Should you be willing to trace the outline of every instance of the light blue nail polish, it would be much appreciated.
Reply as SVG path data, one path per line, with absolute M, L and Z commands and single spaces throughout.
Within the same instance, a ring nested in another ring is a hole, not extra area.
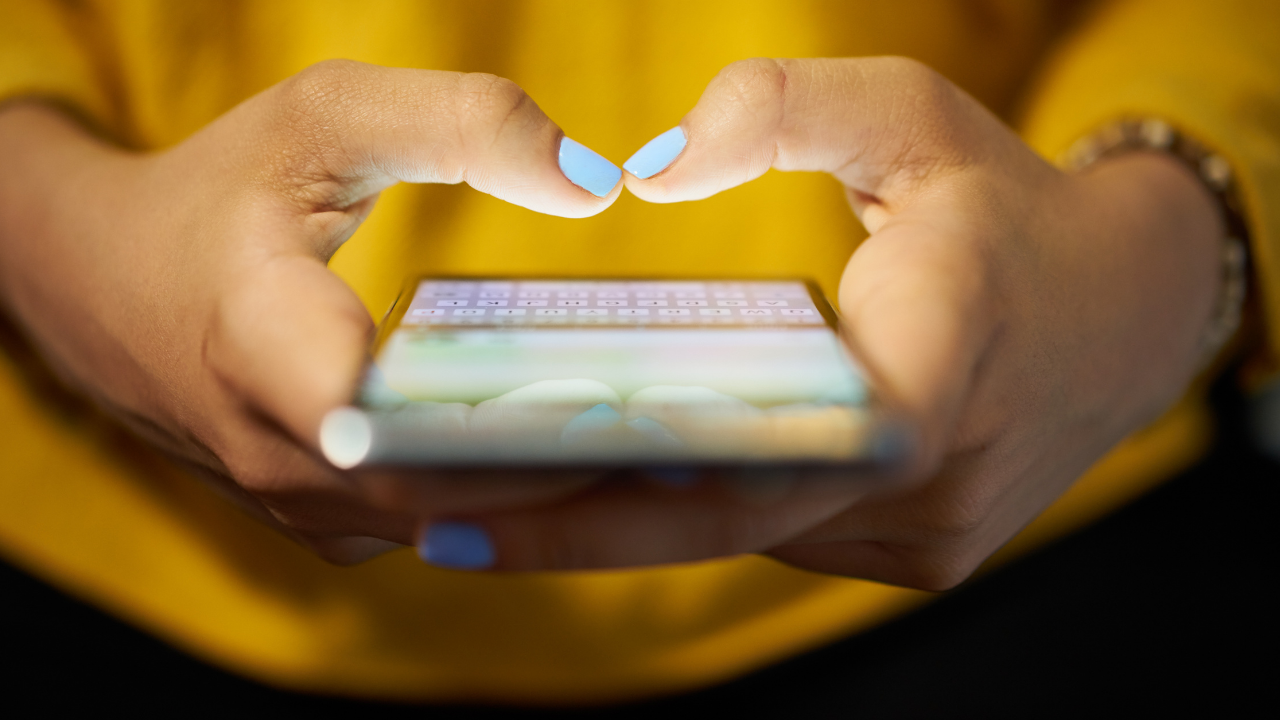
M 621 170 L 602 156 L 568 137 L 564 137 L 560 145 L 558 159 L 560 169 L 571 182 L 599 197 L 606 197 L 621 178 Z
M 621 421 L 622 417 L 619 413 L 607 404 L 600 403 L 575 417 L 566 424 L 561 433 L 561 443 L 567 445 L 572 444 L 596 432 L 609 429 Z
M 650 141 L 628 159 L 622 167 L 639 179 L 646 179 L 660 172 L 670 165 L 686 146 L 687 139 L 683 129 L 678 126 L 661 134 Z
M 494 564 L 496 557 L 492 543 L 485 529 L 473 524 L 462 522 L 438 522 L 429 526 L 418 547 L 419 557 L 428 564 L 451 569 L 478 570 L 487 569 Z
M 674 448 L 683 447 L 684 443 L 668 428 L 660 422 L 647 417 L 639 417 L 631 420 L 626 423 L 629 427 L 643 435 L 656 445 L 666 448 Z

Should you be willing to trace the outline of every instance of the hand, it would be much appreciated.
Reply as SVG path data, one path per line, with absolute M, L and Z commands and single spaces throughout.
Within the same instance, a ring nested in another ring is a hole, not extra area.
M 381 68 L 349 62 L 327 62 L 311 68 L 240 105 L 176 147 L 153 154 L 126 153 L 96 140 L 55 110 L 38 104 L 10 104 L 0 114 L 0 290 L 6 308 L 59 373 L 145 437 L 198 467 L 244 506 L 334 561 L 354 562 L 397 543 L 412 543 L 415 525 L 431 514 L 489 509 L 547 500 L 582 486 L 586 477 L 558 476 L 536 484 L 517 477 L 461 484 L 443 476 L 413 478 L 412 503 L 381 510 L 359 483 L 318 460 L 314 447 L 323 414 L 350 399 L 370 339 L 371 319 L 357 297 L 325 264 L 368 214 L 380 191 L 399 181 L 467 183 L 481 191 L 540 212 L 578 218 L 601 212 L 621 193 L 617 168 L 570 143 L 561 146 L 563 134 L 517 86 L 493 76 Z M 383 481 L 374 495 L 396 494 Z M 566 172 L 594 191 L 589 193 L 566 178 Z
M 679 125 L 688 143 L 673 161 L 648 154 L 624 180 L 629 190 L 652 203 L 702 199 L 776 169 L 826 171 L 840 181 L 871 237 L 852 255 L 840 287 L 840 304 L 858 345 L 919 428 L 919 453 L 913 465 L 890 491 L 839 477 L 773 480 L 770 494 L 743 494 L 740 480 L 708 480 L 686 489 L 641 482 L 598 486 L 548 509 L 470 515 L 488 535 L 500 569 L 607 567 L 684 561 L 762 551 L 801 567 L 928 589 L 953 587 L 1060 494 L 1122 437 L 1152 421 L 1179 397 L 1193 376 L 1219 282 L 1221 224 L 1208 193 L 1176 161 L 1156 155 L 1133 155 L 1106 162 L 1080 177 L 1063 174 L 1038 157 L 995 117 L 944 79 L 912 60 L 884 59 L 745 61 L 725 68 Z

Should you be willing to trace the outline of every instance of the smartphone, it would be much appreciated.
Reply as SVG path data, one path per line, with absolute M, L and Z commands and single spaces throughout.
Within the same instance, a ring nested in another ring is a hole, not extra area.
M 839 319 L 814 282 L 791 279 L 705 280 L 421 277 L 408 284 L 379 327 L 361 388 L 353 405 L 330 412 L 322 424 L 321 447 L 328 460 L 342 469 L 370 466 L 482 467 L 591 466 L 861 465 L 894 463 L 904 454 L 904 425 L 842 336 Z

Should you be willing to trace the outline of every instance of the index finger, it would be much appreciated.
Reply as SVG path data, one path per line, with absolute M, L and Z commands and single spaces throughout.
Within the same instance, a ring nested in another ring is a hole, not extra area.
M 960 150 L 972 139 L 953 137 L 965 131 L 966 123 L 943 122 L 959 115 L 985 112 L 954 86 L 918 62 L 902 58 L 815 59 L 756 59 L 732 63 L 713 79 L 695 107 L 681 121 L 678 127 L 646 146 L 624 164 L 626 187 L 636 195 L 652 203 L 702 199 L 760 176 L 770 169 L 830 172 L 852 190 L 879 198 L 900 198 L 916 187 L 925 165 L 962 165 L 968 160 Z
M 371 195 L 396 182 L 468 184 L 482 192 L 542 213 L 578 218 L 600 212 L 617 197 L 621 170 L 564 133 L 516 83 L 494 75 L 383 67 L 350 61 L 327 61 L 311 67 L 265 92 L 267 102 L 250 102 L 239 111 L 259 113 L 267 128 L 273 129 L 269 142 L 277 154 L 267 181 L 303 201 L 306 208 L 333 209 Z M 247 152 L 251 162 L 261 162 L 263 152 Z

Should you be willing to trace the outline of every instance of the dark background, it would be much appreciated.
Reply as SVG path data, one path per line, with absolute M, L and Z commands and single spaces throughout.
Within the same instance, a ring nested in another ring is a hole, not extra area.
M 1246 438 L 1244 402 L 1223 382 L 1214 393 L 1221 431 L 1213 453 L 1197 467 L 1094 526 L 1000 570 L 965 585 L 929 607 L 877 629 L 713 689 L 629 706 L 568 711 L 390 705 L 294 694 L 272 689 L 209 667 L 5 565 L 0 564 L 0 712 L 8 716 L 46 715 L 67 710 L 203 717 L 282 712 L 379 717 L 423 716 L 449 718 L 572 716 L 646 717 L 681 711 L 763 717 L 938 718 L 1153 715 L 1274 716 L 1280 673 L 1273 653 L 1280 638 L 1274 613 L 1280 464 L 1260 454 Z

